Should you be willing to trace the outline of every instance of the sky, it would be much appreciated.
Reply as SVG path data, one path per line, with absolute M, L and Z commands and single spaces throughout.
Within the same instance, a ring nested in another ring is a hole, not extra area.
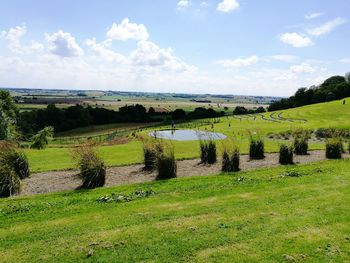
M 198 0 L 62 0 L 58 1 L 36 0 L 2 0 L 0 6 L 0 87 L 63 89 L 82 89 L 128 91 L 228 94 L 245 95 L 290 96 L 299 88 L 319 84 L 331 75 L 343 75 L 350 70 L 350 0 L 344 0 Z

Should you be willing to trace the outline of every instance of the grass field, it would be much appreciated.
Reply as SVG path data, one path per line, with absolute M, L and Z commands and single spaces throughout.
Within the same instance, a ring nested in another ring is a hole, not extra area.
M 223 133 L 232 139 L 236 141 L 241 148 L 241 153 L 248 153 L 248 148 L 249 138 L 247 130 L 255 131 L 264 136 L 271 132 L 275 133 L 294 129 L 300 127 L 310 129 L 334 127 L 341 128 L 350 128 L 350 97 L 347 105 L 342 105 L 342 101 L 336 101 L 312 105 L 273 113 L 266 113 L 261 116 L 257 115 L 242 116 L 241 120 L 236 117 L 225 117 L 221 118 L 219 123 L 214 124 L 214 131 Z M 70 154 L 70 149 L 64 148 L 51 148 L 43 150 L 26 150 L 33 172 L 65 169 L 69 169 L 74 167 Z M 142 144 L 138 141 L 133 140 L 127 144 L 98 147 L 101 155 L 108 165 L 122 165 L 142 162 Z M 199 157 L 199 147 L 197 141 L 191 141 L 181 142 L 175 141 L 174 144 L 177 159 L 194 158 Z M 273 139 L 266 139 L 266 152 L 276 152 L 281 141 Z M 321 142 L 310 142 L 310 149 L 323 149 L 325 144 Z M 201 121 L 195 121 L 191 123 L 184 124 L 183 127 L 196 127 Z M 211 124 L 197 127 L 197 128 L 211 130 Z
M 0 200 L 0 257 L 2 262 L 183 262 L 350 262 L 350 159 L 340 161 L 327 161 L 303 166 L 281 167 L 223 175 L 177 179 L 142 184 L 85 191 L 76 191 L 26 197 L 18 197 Z M 97 202 L 100 197 L 109 196 L 113 193 L 128 195 L 138 189 L 152 189 L 156 194 L 126 202 Z M 289 174 L 299 175 L 299 177 L 285 176 Z

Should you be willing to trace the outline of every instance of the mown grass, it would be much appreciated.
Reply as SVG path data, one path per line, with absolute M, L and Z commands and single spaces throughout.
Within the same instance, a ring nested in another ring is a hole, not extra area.
M 75 191 L 0 200 L 0 257 L 3 262 L 189 262 L 344 262 L 350 261 L 350 160 L 335 160 L 300 166 L 281 167 L 213 176 L 176 179 L 133 185 L 84 191 Z M 102 196 L 114 194 L 129 194 L 137 189 L 151 189 L 156 193 L 149 197 L 121 203 L 116 202 L 102 203 L 96 200 Z
M 263 136 L 271 132 L 276 133 L 293 129 L 298 128 L 312 129 L 334 127 L 339 128 L 350 128 L 350 98 L 348 98 L 349 103 L 343 106 L 342 101 L 336 101 L 318 104 L 276 112 L 278 113 L 282 112 L 282 118 L 300 119 L 304 119 L 308 122 L 297 121 L 291 122 L 287 121 L 275 122 L 267 121 L 258 116 L 254 122 L 253 117 L 244 116 L 241 121 L 232 117 L 225 117 L 221 118 L 219 123 L 214 123 L 214 131 L 223 133 L 231 139 L 235 140 L 240 147 L 242 155 L 248 153 L 249 141 L 249 134 L 246 130 L 255 131 Z M 28 157 L 31 165 L 34 172 L 41 171 L 68 169 L 73 168 L 70 156 L 66 153 L 70 150 L 63 148 L 51 148 L 39 152 L 34 150 L 27 150 Z M 101 156 L 105 161 L 107 165 L 122 165 L 142 162 L 142 146 L 140 142 L 136 141 L 132 141 L 126 144 L 100 147 Z M 177 159 L 191 158 L 195 158 L 199 157 L 199 141 L 187 141 L 185 142 L 173 142 L 175 149 L 175 155 Z M 282 141 L 265 138 L 265 152 L 277 152 Z M 321 149 L 325 149 L 325 144 L 321 142 L 309 142 L 310 150 Z M 211 125 L 202 126 L 198 129 L 203 129 L 211 130 Z M 271 113 L 266 113 L 262 115 L 269 119 Z

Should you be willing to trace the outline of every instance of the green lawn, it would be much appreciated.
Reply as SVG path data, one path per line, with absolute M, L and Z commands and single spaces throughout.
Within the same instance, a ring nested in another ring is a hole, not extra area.
M 303 166 L 282 167 L 223 175 L 177 179 L 125 186 L 84 191 L 77 191 L 4 199 L 0 200 L 0 262 L 179 262 L 350 262 L 350 159 L 342 161 L 326 161 Z M 100 197 L 113 194 L 129 194 L 137 189 L 152 189 L 156 194 L 146 198 L 135 199 L 130 202 L 115 202 L 103 203 L 96 201 Z M 301 177 L 290 177 L 285 175 L 292 170 Z
M 214 124 L 214 131 L 223 133 L 230 138 L 235 140 L 241 148 L 241 153 L 247 153 L 249 136 L 247 131 L 255 131 L 264 136 L 271 132 L 275 133 L 283 131 L 292 130 L 299 127 L 310 129 L 334 127 L 341 128 L 350 128 L 350 98 L 347 98 L 348 103 L 344 106 L 341 101 L 336 101 L 318 104 L 277 112 L 275 115 L 282 113 L 281 117 L 295 120 L 292 122 L 288 121 L 272 122 L 270 116 L 271 113 L 265 113 L 264 117 L 270 121 L 265 120 L 258 116 L 254 122 L 253 116 L 244 116 L 242 120 L 231 117 L 224 117 L 220 119 L 220 123 Z M 69 149 L 65 148 L 50 148 L 42 151 L 32 150 L 26 150 L 33 172 L 42 171 L 65 169 L 73 168 L 74 166 L 70 158 Z M 99 148 L 101 155 L 108 165 L 122 165 L 142 162 L 142 150 L 141 143 L 137 141 L 132 141 L 124 145 L 103 146 Z M 185 158 L 194 158 L 199 156 L 199 149 L 197 141 L 189 141 L 185 142 L 173 142 L 175 149 L 176 157 L 180 159 Z M 281 141 L 273 140 L 266 140 L 266 152 L 273 152 L 277 151 Z M 310 143 L 310 149 L 324 149 L 324 144 L 319 142 L 317 143 Z M 211 130 L 211 125 L 198 127 L 203 129 Z M 308 122 L 299 121 L 304 118 Z M 194 124 L 200 122 L 194 120 Z M 186 124 L 185 127 L 192 124 Z

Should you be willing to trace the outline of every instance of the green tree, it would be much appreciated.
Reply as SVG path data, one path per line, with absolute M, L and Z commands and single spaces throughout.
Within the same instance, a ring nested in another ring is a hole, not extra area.
M 15 129 L 16 119 L 18 115 L 19 112 L 17 107 L 9 92 L 8 91 L 0 90 L 0 140 L 10 140 L 15 133 Z
M 54 131 L 53 127 L 45 127 L 44 129 L 40 130 L 37 134 L 33 136 L 31 148 L 36 149 L 42 149 L 46 148 L 49 142 L 49 141 L 53 136 Z

